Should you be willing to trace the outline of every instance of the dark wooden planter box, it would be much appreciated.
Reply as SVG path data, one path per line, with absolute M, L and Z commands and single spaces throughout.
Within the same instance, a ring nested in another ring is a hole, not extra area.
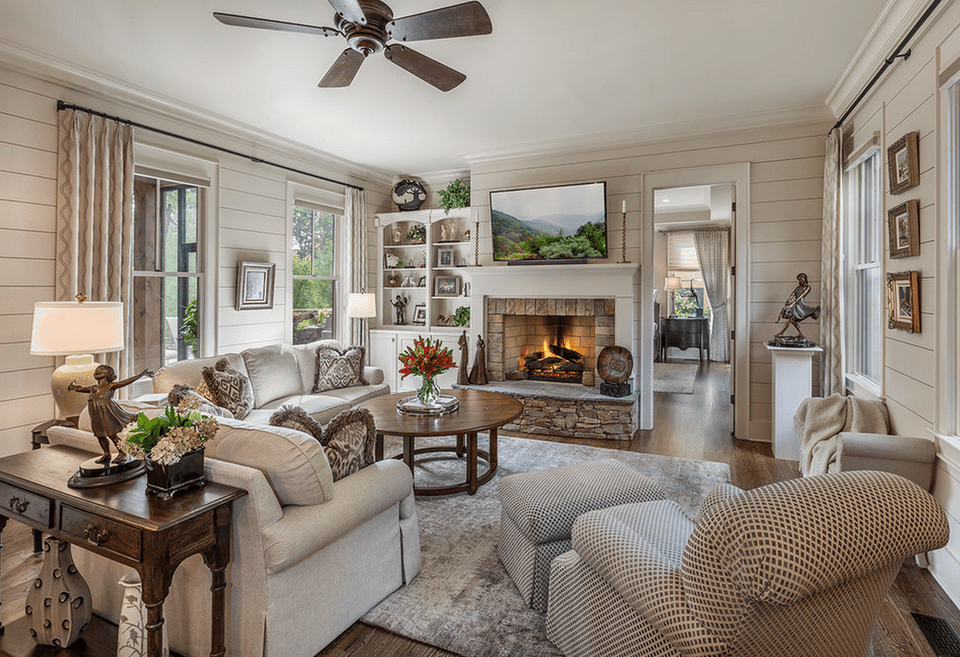
M 197 487 L 205 486 L 206 481 L 204 475 L 204 449 L 200 448 L 191 452 L 184 454 L 178 462 L 170 465 L 157 464 L 148 460 L 144 462 L 147 467 L 147 492 L 154 494 L 163 499 L 168 499 L 180 492 Z

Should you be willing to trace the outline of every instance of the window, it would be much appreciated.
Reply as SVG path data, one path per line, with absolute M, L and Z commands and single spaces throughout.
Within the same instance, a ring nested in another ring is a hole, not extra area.
M 668 276 L 675 276 L 681 279 L 682 288 L 673 293 L 673 308 L 672 315 L 678 317 L 692 317 L 702 313 L 705 317 L 710 315 L 705 292 L 704 284 L 694 241 L 694 232 L 668 232 L 668 258 L 667 262 Z
M 139 175 L 134 180 L 134 246 L 133 335 L 128 337 L 128 343 L 134 350 L 134 372 L 146 367 L 155 370 L 169 363 L 196 356 L 199 351 L 200 315 L 202 267 L 199 247 L 202 237 L 202 214 L 204 189 L 198 185 L 176 183 L 157 178 Z
M 338 217 L 321 207 L 298 201 L 293 208 L 292 230 L 293 344 L 301 344 L 334 337 L 337 319 L 335 315 L 337 286 L 335 240 Z
M 842 309 L 845 321 L 846 359 L 845 368 L 848 376 L 858 377 L 880 392 L 883 321 L 885 291 L 882 279 L 883 230 L 882 181 L 881 177 L 882 165 L 879 150 L 871 149 L 867 154 L 847 169 L 844 175 L 844 231 L 843 268 L 844 277 Z

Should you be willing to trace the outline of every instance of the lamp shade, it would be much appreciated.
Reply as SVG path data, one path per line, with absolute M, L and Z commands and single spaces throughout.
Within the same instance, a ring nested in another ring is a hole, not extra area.
M 347 316 L 353 318 L 369 318 L 376 317 L 377 313 L 375 293 L 370 293 L 363 292 L 359 293 L 351 293 L 348 299 Z
M 49 356 L 87 354 L 118 351 L 124 348 L 123 306 L 121 302 L 71 302 L 37 302 L 35 306 L 30 354 Z
M 682 285 L 682 281 L 680 277 L 676 276 L 667 276 L 665 280 L 665 284 L 664 289 L 667 291 L 675 291 L 681 289 Z

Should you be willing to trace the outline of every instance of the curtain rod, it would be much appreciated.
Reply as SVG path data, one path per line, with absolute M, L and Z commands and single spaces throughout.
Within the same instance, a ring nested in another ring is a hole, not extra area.
M 932 2 L 897 47 L 893 54 L 885 60 L 883 65 L 832 128 L 830 132 L 841 127 L 844 122 L 868 93 L 884 73 L 893 63 L 896 59 L 901 57 L 905 60 L 909 58 L 912 51 L 908 49 L 905 53 L 900 54 L 903 49 L 909 42 L 938 6 L 942 0 L 934 0 Z
M 284 170 L 346 187 L 363 191 L 363 187 L 333 179 L 245 154 L 206 142 L 164 130 L 152 127 L 119 117 L 106 114 L 92 109 L 71 104 L 58 99 L 57 104 L 57 111 L 74 110 L 83 112 L 140 129 L 145 130 L 184 141 L 207 148 L 246 159 L 258 164 L 264 164 Z

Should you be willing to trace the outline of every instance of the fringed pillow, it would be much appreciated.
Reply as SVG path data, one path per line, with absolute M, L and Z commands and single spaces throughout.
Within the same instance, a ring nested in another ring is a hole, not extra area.
M 354 473 L 375 462 L 376 430 L 374 419 L 371 413 L 365 409 L 352 409 L 340 413 L 331 420 L 324 429 L 320 441 L 324 448 L 335 481 Z
M 320 345 L 316 352 L 316 366 L 314 384 L 312 392 L 316 393 L 328 390 L 345 388 L 364 385 L 368 385 L 363 376 L 365 353 L 364 347 L 355 345 L 348 347 L 344 350 L 332 345 Z
M 173 388 L 169 391 L 167 398 L 167 404 L 171 406 L 178 407 L 185 401 L 187 401 L 187 405 L 203 414 L 211 415 L 219 417 L 232 418 L 234 417 L 230 411 L 214 404 L 205 397 L 201 395 L 189 385 L 179 384 L 175 384 Z
M 323 431 L 322 426 L 301 407 L 288 405 L 284 405 L 272 414 L 268 421 L 270 425 L 299 430 L 312 436 L 319 442 L 321 442 Z
M 212 367 L 204 367 L 201 372 L 202 380 L 196 392 L 215 404 L 230 411 L 236 419 L 242 420 L 254 406 L 254 393 L 249 380 L 246 376 L 230 367 L 227 358 L 222 358 Z

